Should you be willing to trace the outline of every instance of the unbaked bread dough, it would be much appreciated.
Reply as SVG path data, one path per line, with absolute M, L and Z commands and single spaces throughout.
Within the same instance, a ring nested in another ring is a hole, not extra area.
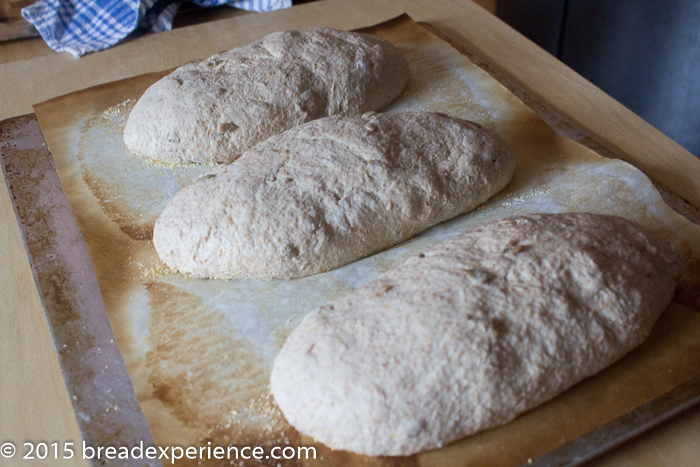
M 431 112 L 389 113 L 357 117 L 333 117 L 316 120 L 273 137 L 248 151 L 234 163 L 216 168 L 174 196 L 157 221 L 154 230 L 154 245 L 161 259 L 172 269 L 198 277 L 223 278 L 288 279 L 328 271 L 405 240 L 433 225 L 475 208 L 506 186 L 514 173 L 515 157 L 498 136 L 474 123 Z
M 672 244 L 654 237 L 637 225 L 618 217 L 583 214 L 534 214 L 500 220 L 440 244 L 341 299 L 311 311 L 291 334 L 274 362 L 271 378 L 271 392 L 284 415 L 297 430 L 331 447 L 369 455 L 407 455 L 440 446 L 467 435 L 508 422 L 516 416 L 548 400 L 583 379 L 602 370 L 641 343 L 671 299 L 682 269 L 682 261 Z
M 317 118 L 336 115 L 357 115 L 386 106 L 401 93 L 408 79 L 408 62 L 401 52 L 389 42 L 371 35 L 321 28 L 306 30 L 277 32 L 249 45 L 214 55 L 207 60 L 182 66 L 150 87 L 135 105 L 129 116 L 124 132 L 124 142 L 132 152 L 168 163 L 209 163 L 234 161 L 245 150 L 275 134 Z

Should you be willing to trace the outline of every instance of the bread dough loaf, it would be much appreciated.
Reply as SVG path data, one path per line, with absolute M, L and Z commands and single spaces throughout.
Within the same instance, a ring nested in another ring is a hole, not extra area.
M 401 93 L 408 79 L 408 62 L 399 50 L 387 41 L 371 35 L 321 28 L 308 30 L 277 32 L 249 45 L 214 55 L 207 60 L 182 66 L 150 87 L 133 108 L 124 131 L 124 142 L 131 151 L 147 157 L 170 163 L 209 163 L 234 161 L 245 150 L 275 134 L 317 118 L 336 115 L 357 115 L 386 106 Z
M 550 399 L 581 380 L 602 370 L 641 343 L 670 301 L 682 268 L 680 254 L 667 242 L 656 239 L 635 224 L 617 217 L 586 214 L 539 214 L 504 219 L 440 244 L 339 300 L 310 312 L 291 334 L 274 362 L 271 378 L 272 393 L 283 414 L 296 429 L 333 448 L 371 455 L 410 455 L 507 422 L 522 413 Z
M 157 220 L 154 231 L 154 244 L 159 255 L 172 269 L 198 277 L 223 278 L 285 279 L 305 276 L 333 269 L 400 242 L 431 226 L 474 208 L 505 187 L 514 172 L 514 156 L 501 139 L 474 123 L 430 112 L 404 112 L 366 115 L 362 117 L 334 117 L 316 120 L 271 138 L 247 152 L 234 163 L 218 167 L 178 193 Z

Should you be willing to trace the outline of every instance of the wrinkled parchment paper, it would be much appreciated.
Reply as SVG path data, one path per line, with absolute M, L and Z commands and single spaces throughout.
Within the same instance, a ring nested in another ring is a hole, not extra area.
M 153 223 L 172 195 L 210 167 L 202 166 L 171 166 L 150 162 L 130 153 L 122 143 L 122 129 L 131 107 L 145 89 L 164 73 L 146 75 L 77 92 L 36 106 L 36 113 L 53 155 L 67 196 L 90 251 L 112 327 L 155 440 L 162 445 L 207 445 L 316 446 L 317 461 L 298 461 L 304 465 L 516 465 L 545 452 L 662 394 L 700 372 L 700 312 L 677 301 L 665 312 L 646 343 L 613 366 L 509 424 L 464 439 L 439 450 L 399 459 L 368 458 L 330 450 L 299 434 L 287 424 L 269 395 L 268 380 L 274 358 L 286 337 L 308 311 L 350 291 L 432 245 L 492 220 L 521 213 L 580 211 L 615 214 L 632 219 L 676 241 L 690 259 L 690 270 L 677 297 L 686 305 L 693 303 L 700 252 L 700 229 L 666 206 L 650 181 L 640 171 L 621 161 L 603 158 L 583 146 L 558 135 L 501 84 L 459 52 L 412 21 L 406 18 L 373 27 L 370 32 L 394 42 L 406 55 L 412 68 L 407 91 L 386 111 L 431 110 L 469 119 L 496 130 L 517 153 L 516 175 L 506 190 L 477 210 L 437 226 L 404 243 L 331 272 L 292 281 L 234 281 L 196 280 L 169 272 L 157 258 L 151 240 Z

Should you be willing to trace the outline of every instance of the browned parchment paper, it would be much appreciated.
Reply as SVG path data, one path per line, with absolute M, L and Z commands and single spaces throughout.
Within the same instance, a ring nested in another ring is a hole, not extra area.
M 403 244 L 331 272 L 293 281 L 230 281 L 196 280 L 168 272 L 157 258 L 150 239 L 153 223 L 170 197 L 208 167 L 158 165 L 128 153 L 120 135 L 129 110 L 141 93 L 162 74 L 146 75 L 77 92 L 36 106 L 36 113 L 55 160 L 67 196 L 90 251 L 112 327 L 155 440 L 162 445 L 211 445 L 316 446 L 317 461 L 299 461 L 304 465 L 517 465 L 632 409 L 700 373 L 700 318 L 696 294 L 700 246 L 700 229 L 666 206 L 648 178 L 625 162 L 603 158 L 579 144 L 557 135 L 532 111 L 493 78 L 446 43 L 406 17 L 371 28 L 371 33 L 387 38 L 403 50 L 411 65 L 411 77 L 405 93 L 386 111 L 419 109 L 439 111 L 479 122 L 502 135 L 517 154 L 516 176 L 504 192 L 476 211 L 440 225 Z M 674 304 L 665 312 L 647 342 L 604 372 L 583 382 L 548 403 L 506 425 L 464 439 L 442 449 L 407 458 L 367 458 L 328 449 L 299 434 L 286 424 L 267 391 L 272 362 L 284 339 L 309 310 L 351 290 L 429 246 L 493 219 L 525 212 L 557 212 L 580 211 L 616 214 L 635 220 L 676 241 L 688 255 L 690 268 Z

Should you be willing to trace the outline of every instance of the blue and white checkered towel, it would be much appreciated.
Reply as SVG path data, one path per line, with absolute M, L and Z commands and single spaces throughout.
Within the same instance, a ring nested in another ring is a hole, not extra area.
M 49 46 L 57 52 L 67 51 L 77 57 L 89 52 L 104 49 L 117 43 L 132 33 L 158 32 L 171 29 L 174 16 L 182 2 L 175 0 L 43 0 L 24 8 L 22 12 L 23 17 L 35 27 Z M 251 11 L 267 11 L 284 8 L 291 6 L 293 0 L 190 0 L 200 6 L 216 6 L 224 4 Z

